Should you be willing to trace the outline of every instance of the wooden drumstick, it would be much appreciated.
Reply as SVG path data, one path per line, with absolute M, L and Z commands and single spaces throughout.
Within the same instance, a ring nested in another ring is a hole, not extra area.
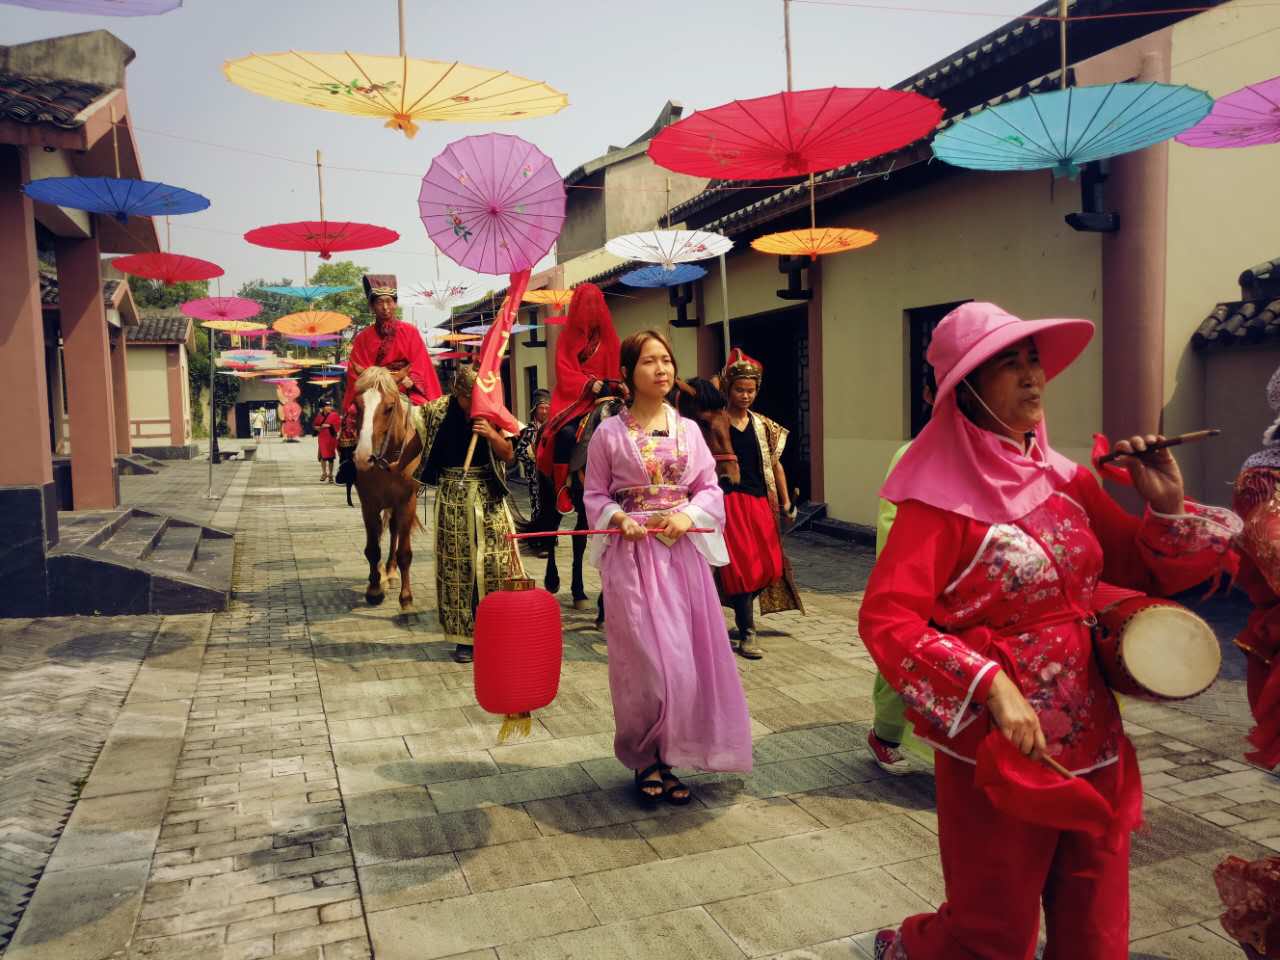
M 1150 452 L 1218 436 L 1222 433 L 1220 429 L 1212 428 L 1185 433 L 1147 444 L 1146 452 Z M 1098 465 L 1103 465 L 1125 456 L 1142 456 L 1142 453 L 1128 454 L 1112 451 L 1100 457 L 1097 461 Z
M 1075 779 L 1075 775 L 1051 757 L 1046 754 L 1041 754 L 1037 757 L 1042 763 L 1061 775 L 1068 779 Z

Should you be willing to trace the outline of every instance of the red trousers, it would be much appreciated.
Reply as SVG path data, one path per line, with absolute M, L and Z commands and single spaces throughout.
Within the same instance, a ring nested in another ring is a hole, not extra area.
M 1129 921 L 1129 839 L 1127 835 L 1117 851 L 1108 850 L 1106 843 L 1081 832 L 1056 830 L 1014 819 L 996 810 L 974 784 L 974 766 L 938 751 L 935 762 L 940 847 L 947 899 L 938 912 L 909 917 L 901 927 L 900 942 L 910 960 L 1032 960 L 1036 950 L 1042 897 L 1047 923 L 1047 946 L 1043 960 L 1127 960 Z M 1105 795 L 1115 768 L 1110 766 L 1087 776 Z
M 781 547 L 776 518 L 767 497 L 733 491 L 724 496 L 725 516 L 724 536 L 730 559 L 729 565 L 716 569 L 725 595 L 755 594 L 780 578 L 783 570 Z

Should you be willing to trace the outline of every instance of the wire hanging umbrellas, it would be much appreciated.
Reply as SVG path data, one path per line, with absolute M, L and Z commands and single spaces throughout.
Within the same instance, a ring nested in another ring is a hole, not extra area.
M 1251 84 L 1217 99 L 1208 115 L 1193 127 L 1179 134 L 1175 140 L 1187 146 L 1209 148 L 1235 148 L 1280 143 L 1280 75 L 1256 84 Z
M 224 73 L 231 82 L 255 93 L 286 102 L 384 120 L 384 126 L 401 132 L 413 139 L 423 121 L 484 122 L 543 116 L 557 112 L 569 104 L 567 96 L 546 84 L 502 71 L 449 62 L 406 57 L 404 2 L 399 0 L 399 56 L 380 56 L 345 51 L 340 53 L 284 52 L 251 55 L 224 63 Z
M 624 274 L 620 278 L 621 282 L 634 288 L 656 288 L 678 286 L 698 280 L 707 275 L 707 269 L 691 264 L 679 264 L 671 270 L 667 270 L 660 266 L 650 266 L 637 269 Z
M 419 198 L 420 215 L 429 236 L 442 252 L 460 266 L 485 274 L 510 274 L 533 266 L 549 252 L 558 237 L 565 215 L 565 193 L 563 181 L 551 160 L 533 145 L 517 137 L 503 134 L 487 134 L 463 138 L 448 145 L 433 161 L 423 180 Z
M 317 253 L 322 260 L 330 260 L 333 253 L 378 248 L 399 240 L 399 234 L 391 229 L 366 223 L 326 220 L 324 202 L 322 154 L 317 149 L 316 157 L 319 221 L 301 221 L 273 224 L 251 230 L 244 234 L 244 239 L 251 244 L 273 249 Z

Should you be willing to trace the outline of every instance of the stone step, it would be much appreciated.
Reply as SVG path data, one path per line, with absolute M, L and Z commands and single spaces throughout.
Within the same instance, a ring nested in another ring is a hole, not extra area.
M 146 560 L 163 534 L 168 522 L 166 517 L 135 513 L 112 535 L 98 545 L 101 550 L 127 560 Z
M 229 537 L 211 537 L 206 535 L 201 537 L 190 570 L 190 575 L 205 582 L 220 585 L 229 593 L 231 585 L 232 567 L 234 559 L 235 541 Z
M 59 511 L 58 516 L 59 548 L 72 549 L 100 544 L 118 530 L 131 517 L 131 511 L 122 509 L 105 511 Z
M 121 455 L 116 457 L 117 472 L 122 475 L 149 475 L 159 472 L 154 465 L 156 461 L 137 455 Z
M 190 570 L 195 559 L 202 535 L 201 527 L 170 522 L 164 531 L 160 540 L 147 558 L 149 562 L 176 572 L 186 572 Z

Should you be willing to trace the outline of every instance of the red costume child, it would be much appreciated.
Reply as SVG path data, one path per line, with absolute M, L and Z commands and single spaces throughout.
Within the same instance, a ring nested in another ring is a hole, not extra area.
M 1045 960 L 1121 960 L 1128 957 L 1129 832 L 1141 819 L 1141 785 L 1134 752 L 1093 653 L 1092 594 L 1100 581 L 1161 595 L 1190 588 L 1220 570 L 1240 521 L 1230 511 L 1187 503 L 1183 512 L 1130 517 L 1104 492 L 1093 475 L 1050 448 L 1043 420 L 1018 440 L 980 427 L 973 402 L 985 403 L 971 380 L 1013 355 L 1019 396 L 1034 397 L 1086 347 L 1094 328 L 1085 320 L 1019 320 L 991 304 L 969 303 L 950 313 L 936 328 L 928 354 L 939 384 L 932 419 L 887 479 L 881 496 L 899 505 L 896 521 L 869 581 L 860 613 L 860 635 L 889 683 L 902 694 L 916 733 L 936 749 L 938 830 L 947 900 L 938 912 L 909 917 L 898 932 L 883 931 L 877 938 L 877 956 L 897 960 L 1029 960 L 1035 955 L 1041 900 L 1049 923 Z M 994 724 L 992 689 L 1000 675 L 1001 710 L 1019 694 L 1034 713 L 1049 756 L 1076 775 L 1069 781 L 1021 754 Z M 1182 487 L 1174 464 L 1130 466 L 1149 497 L 1159 483 L 1164 498 Z M 960 387 L 971 393 L 969 417 L 956 404 Z

